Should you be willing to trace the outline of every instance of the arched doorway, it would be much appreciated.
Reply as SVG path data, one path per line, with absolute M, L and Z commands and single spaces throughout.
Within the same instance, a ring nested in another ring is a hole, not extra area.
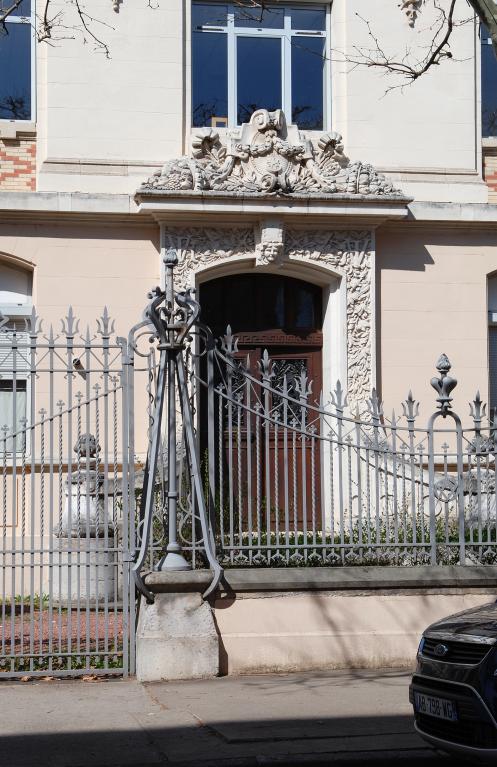
M 280 525 L 288 530 L 290 516 L 294 522 L 294 532 L 306 526 L 308 514 L 320 514 L 321 494 L 320 446 L 306 423 L 307 415 L 298 400 L 302 373 L 307 377 L 307 387 L 312 387 L 308 402 L 316 404 L 322 389 L 322 287 L 295 278 L 271 274 L 242 273 L 212 280 L 201 285 L 199 293 L 203 322 L 209 326 L 215 338 L 224 336 L 228 324 L 238 342 L 236 357 L 241 358 L 253 377 L 247 386 L 233 374 L 233 395 L 228 386 L 222 399 L 222 411 L 211 405 L 211 413 L 223 412 L 210 434 L 212 441 L 208 446 L 208 407 L 205 390 L 200 402 L 201 444 L 202 456 L 209 456 L 216 444 L 220 464 L 217 488 L 228 502 L 216 504 L 228 514 L 230 528 L 237 517 L 241 525 L 252 518 L 269 530 Z M 261 381 L 260 363 L 266 349 L 271 360 L 270 392 L 264 393 L 255 381 Z M 285 378 L 289 400 L 280 396 Z M 214 387 L 221 383 L 214 372 Z
M 322 348 L 323 344 L 322 323 L 322 288 L 299 279 L 278 275 L 245 273 L 218 278 L 204 283 L 200 287 L 199 296 L 202 309 L 202 319 L 211 329 L 216 338 L 224 335 L 228 323 L 237 339 L 239 351 L 249 358 L 249 366 L 254 371 L 266 348 L 273 362 L 274 382 L 276 386 L 286 373 L 290 393 L 296 377 L 305 372 L 312 383 L 313 396 L 318 397 L 322 387 Z

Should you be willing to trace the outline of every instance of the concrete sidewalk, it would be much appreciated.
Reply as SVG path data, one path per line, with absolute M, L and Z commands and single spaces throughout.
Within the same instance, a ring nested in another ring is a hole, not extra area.
M 257 765 L 365 764 L 448 765 L 450 761 L 433 753 L 414 732 L 408 696 L 409 674 L 380 670 L 220 678 L 211 680 L 140 685 L 135 680 L 1 682 L 0 687 L 1 733 L 0 738 L 0 764 L 4 767 L 148 767 L 169 763 L 179 767 L 198 765 L 249 767 Z

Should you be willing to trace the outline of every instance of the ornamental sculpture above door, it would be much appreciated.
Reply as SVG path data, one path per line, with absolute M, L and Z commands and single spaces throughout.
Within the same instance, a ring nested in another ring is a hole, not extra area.
M 192 141 L 192 156 L 170 160 L 139 188 L 138 197 L 151 192 L 224 192 L 229 194 L 340 195 L 380 196 L 403 199 L 402 193 L 384 176 L 376 171 L 372 165 L 360 162 L 351 162 L 345 154 L 341 135 L 333 131 L 324 134 L 315 142 L 308 138 L 294 125 L 287 125 L 282 110 L 270 111 L 260 109 L 253 113 L 249 123 L 243 124 L 239 130 L 228 132 L 226 144 L 222 143 L 219 132 L 211 128 L 197 129 Z

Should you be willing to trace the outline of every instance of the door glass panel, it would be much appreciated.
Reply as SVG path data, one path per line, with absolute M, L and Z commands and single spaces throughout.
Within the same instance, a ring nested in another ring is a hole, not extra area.
M 258 332 L 270 330 L 280 330 L 285 332 L 302 331 L 310 332 L 321 329 L 322 299 L 321 288 L 293 278 L 284 278 L 273 275 L 257 276 L 242 274 L 213 280 L 200 287 L 200 299 L 202 306 L 202 318 L 216 335 L 224 333 L 229 322 L 235 335 L 240 332 Z
M 227 100 L 227 35 L 220 33 L 193 32 L 192 39 L 192 106 L 193 126 L 200 127 L 227 124 L 228 107 Z
M 279 391 L 283 391 L 284 380 L 286 379 L 288 397 L 299 400 L 299 382 L 302 374 L 308 375 L 307 359 L 303 358 L 298 359 L 292 358 L 290 359 L 274 359 L 273 361 L 271 385 L 272 389 Z M 301 414 L 301 408 L 296 403 L 288 402 L 287 417 L 287 422 L 294 418 L 298 419 Z M 284 398 L 273 391 L 272 398 L 273 409 L 278 409 L 282 416 L 284 407 Z
M 291 40 L 292 56 L 292 122 L 302 129 L 313 130 L 319 130 L 323 128 L 323 86 L 324 64 L 324 48 L 325 40 L 321 37 L 307 37 L 294 35 Z
M 261 108 L 272 110 L 282 107 L 281 86 L 281 42 L 279 38 L 249 37 L 237 36 L 237 118 L 238 124 L 248 122 L 253 112 Z
M 0 119 L 12 119 L 27 120 L 31 119 L 31 25 L 22 23 L 11 23 L 7 34 L 0 34 Z
M 300 288 L 296 295 L 297 299 L 295 323 L 295 327 L 298 329 L 308 329 L 316 326 L 316 320 L 314 308 L 315 297 L 313 292 L 305 288 Z

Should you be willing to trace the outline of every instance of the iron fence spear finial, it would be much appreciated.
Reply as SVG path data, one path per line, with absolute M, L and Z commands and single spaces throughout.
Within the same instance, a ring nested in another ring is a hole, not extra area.
M 436 390 L 439 396 L 437 398 L 438 406 L 444 418 L 451 409 L 452 398 L 449 396 L 457 384 L 457 379 L 450 376 L 449 372 L 451 368 L 451 364 L 446 354 L 441 354 L 436 364 L 436 369 L 439 371 L 440 377 L 433 377 L 430 382 L 432 387 Z

